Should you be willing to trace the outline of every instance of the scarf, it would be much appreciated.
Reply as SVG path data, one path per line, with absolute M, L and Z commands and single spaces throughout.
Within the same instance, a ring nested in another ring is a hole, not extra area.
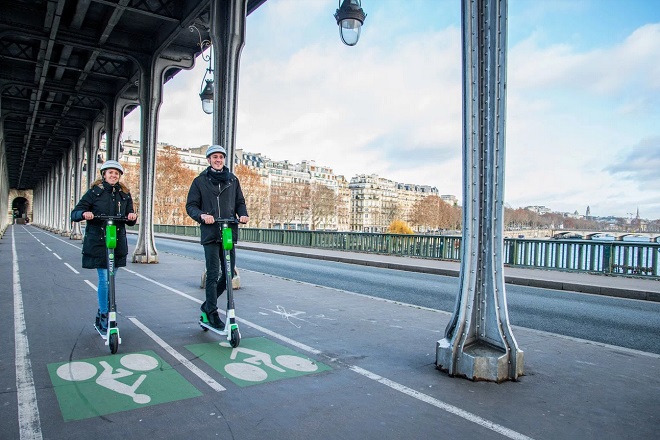
M 208 167 L 208 171 L 207 173 L 211 181 L 214 185 L 218 185 L 222 182 L 227 182 L 229 179 L 229 171 L 227 167 L 223 167 L 221 171 L 216 170 L 211 167 Z

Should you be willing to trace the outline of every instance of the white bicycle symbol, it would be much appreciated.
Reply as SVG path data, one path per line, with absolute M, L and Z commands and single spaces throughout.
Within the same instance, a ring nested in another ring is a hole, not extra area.
M 242 347 L 237 347 L 232 349 L 230 359 L 235 360 L 240 352 L 250 357 L 243 358 L 241 362 L 236 362 L 228 363 L 224 368 L 226 373 L 238 379 L 253 382 L 265 381 L 268 377 L 268 372 L 263 368 L 267 367 L 283 374 L 287 369 L 302 372 L 315 372 L 319 367 L 313 362 L 300 356 L 290 355 L 280 355 L 275 357 L 275 362 L 281 366 L 274 364 L 271 356 L 267 353 Z M 222 342 L 219 344 L 224 347 L 232 347 L 228 342 Z
M 157 368 L 159 364 L 157 359 L 151 356 L 142 354 L 128 354 L 120 357 L 120 364 L 127 368 L 118 368 L 114 371 L 112 366 L 105 361 L 98 362 L 103 368 L 103 370 L 96 379 L 97 384 L 112 391 L 131 397 L 135 403 L 142 404 L 150 403 L 151 399 L 149 395 L 136 393 L 137 389 L 146 378 L 146 374 L 141 374 L 132 385 L 129 385 L 118 381 L 118 379 L 133 375 L 135 371 L 149 371 Z M 86 381 L 97 375 L 97 366 L 87 362 L 74 361 L 61 365 L 57 370 L 57 374 L 61 379 L 69 381 Z

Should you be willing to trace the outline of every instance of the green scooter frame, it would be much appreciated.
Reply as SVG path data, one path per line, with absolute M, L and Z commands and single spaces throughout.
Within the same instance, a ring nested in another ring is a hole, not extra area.
M 110 351 L 113 355 L 118 351 L 118 347 L 121 342 L 121 338 L 119 334 L 119 329 L 117 325 L 117 318 L 115 294 L 115 275 L 116 271 L 115 262 L 115 250 L 117 243 L 116 222 L 125 222 L 129 220 L 122 216 L 95 215 L 95 219 L 105 220 L 105 236 L 108 266 L 108 324 L 105 334 L 96 324 L 95 327 L 98 332 L 105 341 L 105 345 L 109 346 Z
M 231 263 L 231 251 L 234 246 L 232 232 L 230 225 L 239 223 L 237 219 L 223 218 L 216 218 L 215 222 L 221 226 L 222 242 L 225 259 L 226 289 L 227 297 L 226 320 L 224 329 L 220 330 L 215 328 L 210 325 L 207 314 L 201 311 L 199 323 L 204 331 L 210 330 L 213 332 L 226 337 L 230 344 L 234 348 L 239 346 L 241 337 L 235 314 L 235 308 L 233 294 Z

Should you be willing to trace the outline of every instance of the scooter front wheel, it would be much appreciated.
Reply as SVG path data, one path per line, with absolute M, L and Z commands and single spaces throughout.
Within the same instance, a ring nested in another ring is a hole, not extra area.
M 111 353 L 114 354 L 116 353 L 118 349 L 119 341 L 118 333 L 110 333 L 108 342 Z
M 230 345 L 234 348 L 238 347 L 240 343 L 240 333 L 238 329 L 239 328 L 233 328 L 231 331 L 230 341 Z

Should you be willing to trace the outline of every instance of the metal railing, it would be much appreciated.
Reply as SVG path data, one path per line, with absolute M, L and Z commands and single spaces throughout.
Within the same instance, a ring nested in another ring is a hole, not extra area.
M 660 279 L 660 243 L 583 240 L 570 240 L 505 238 L 503 261 L 506 266 L 551 270 L 597 273 L 620 276 Z M 246 228 L 240 227 L 240 240 L 250 242 L 391 255 L 456 261 L 460 261 L 461 251 L 461 236 L 425 235 L 408 235 L 350 232 L 314 231 Z M 160 233 L 189 236 L 199 236 L 199 226 L 154 225 L 154 233 Z M 136 225 L 129 229 L 138 229 Z

